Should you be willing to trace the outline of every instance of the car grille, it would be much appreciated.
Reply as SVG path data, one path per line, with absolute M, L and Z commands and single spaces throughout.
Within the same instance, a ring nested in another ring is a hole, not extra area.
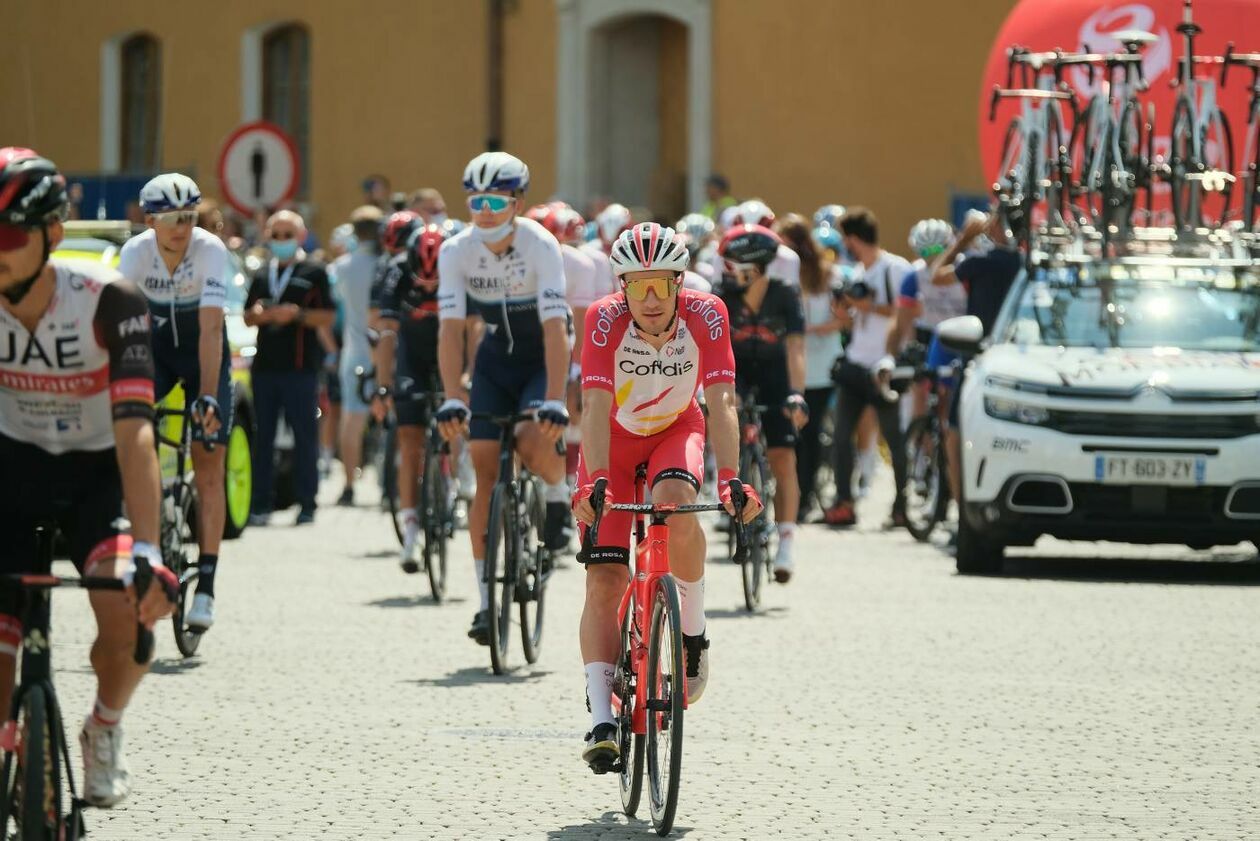
M 1070 483 L 1070 488 L 1077 512 L 1087 520 L 1103 522 L 1120 520 L 1129 522 L 1144 521 L 1161 524 L 1178 523 L 1187 525 L 1198 524 L 1210 524 L 1223 510 L 1227 488 L 1213 487 L 1169 488 L 1157 486 L 1112 486 L 1089 483 Z
M 1257 414 L 1173 414 L 1097 412 L 1062 410 L 1051 410 L 1045 426 L 1067 434 L 1114 437 L 1137 437 L 1187 439 L 1231 439 L 1260 433 L 1260 423 Z

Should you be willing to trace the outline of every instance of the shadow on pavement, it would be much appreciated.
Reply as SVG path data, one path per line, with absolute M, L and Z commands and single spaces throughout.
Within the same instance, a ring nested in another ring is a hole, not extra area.
M 172 658 L 156 660 L 151 664 L 149 671 L 156 674 L 179 674 L 195 670 L 201 666 L 203 661 L 196 657 L 190 658 Z
M 359 553 L 354 556 L 359 559 L 368 559 L 397 558 L 399 553 L 397 549 L 386 549 L 384 550 L 376 550 Z
M 437 678 L 422 678 L 404 681 L 418 686 L 454 688 L 491 684 L 516 684 L 537 681 L 553 673 L 548 671 L 516 669 L 504 675 L 494 675 L 488 666 L 466 667 Z
M 590 823 L 571 825 L 548 832 L 546 838 L 556 841 L 565 840 L 598 839 L 600 841 L 615 839 L 642 839 L 652 837 L 653 829 L 650 821 L 638 817 L 628 818 L 621 812 L 607 811 L 598 820 Z M 682 837 L 692 831 L 691 827 L 674 825 L 669 837 Z M 647 812 L 648 807 L 645 803 L 639 807 L 642 812 Z
M 462 597 L 448 598 L 439 603 L 434 600 L 431 595 L 398 596 L 376 599 L 365 603 L 366 606 L 385 608 L 435 607 L 447 604 L 461 604 L 467 600 Z
M 780 618 L 789 611 L 786 606 L 772 606 L 770 607 L 762 607 L 754 612 L 750 612 L 744 608 L 706 608 L 704 616 L 708 619 L 745 619 L 763 617 Z
M 1223 560 L 1172 560 L 1121 558 L 1043 557 L 1017 557 L 1006 558 L 1003 577 L 1092 582 L 1120 582 L 1241 586 L 1260 586 L 1260 560 L 1233 561 Z

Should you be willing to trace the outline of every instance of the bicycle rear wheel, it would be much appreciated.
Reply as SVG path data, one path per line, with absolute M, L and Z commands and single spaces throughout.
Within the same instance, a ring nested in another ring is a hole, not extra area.
M 649 802 L 652 821 L 657 834 L 663 836 L 670 832 L 674 821 L 680 784 L 685 696 L 685 679 L 680 621 L 680 604 L 676 584 L 670 575 L 660 577 L 653 599 L 648 643 L 646 757 L 649 785 Z
M 497 676 L 507 672 L 516 563 L 516 538 L 511 508 L 513 504 L 503 484 L 497 484 L 492 493 L 487 530 L 485 570 L 489 593 L 489 642 L 492 670 Z
M 635 641 L 630 627 L 633 610 L 633 603 L 621 625 L 621 652 L 614 684 L 614 695 L 617 700 L 617 721 L 621 768 L 619 775 L 619 784 L 624 814 L 633 818 L 639 805 L 642 789 L 645 742 L 644 735 L 633 733 L 633 726 L 637 681 L 634 666 L 635 655 L 634 651 Z
M 545 592 L 551 565 L 550 554 L 543 544 L 542 531 L 545 513 L 540 481 L 534 476 L 523 484 L 524 498 L 521 508 L 525 516 L 520 524 L 521 565 L 515 583 L 515 597 L 519 605 L 519 615 L 523 650 L 526 661 L 531 664 L 537 660 L 541 644 L 543 629 Z
M 922 416 L 912 421 L 906 432 L 907 466 L 906 486 L 903 493 L 905 498 L 907 529 L 918 542 L 926 542 L 937 524 L 942 519 L 945 502 L 943 487 L 941 449 L 943 445 L 936 426 L 928 416 Z
M 748 550 L 741 566 L 741 575 L 746 608 L 750 612 L 756 610 L 760 603 L 763 576 L 768 548 L 763 533 L 764 516 L 747 525 Z M 762 473 L 762 461 L 757 453 L 750 447 L 745 449 L 741 466 L 740 475 L 756 492 L 764 504 L 767 500 L 764 495 L 765 483 Z M 733 536 L 735 531 L 733 526 L 731 532 Z
M 442 603 L 446 592 L 447 560 L 448 543 L 452 530 L 450 526 L 452 514 L 449 506 L 451 481 L 449 456 L 438 448 L 431 447 L 427 450 L 421 482 L 420 495 L 424 533 L 423 560 L 435 602 Z

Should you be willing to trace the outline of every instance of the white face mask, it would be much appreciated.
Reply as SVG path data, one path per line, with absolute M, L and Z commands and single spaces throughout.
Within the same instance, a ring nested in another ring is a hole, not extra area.
M 512 233 L 514 222 L 514 218 L 509 218 L 505 223 L 491 228 L 485 228 L 475 225 L 472 226 L 473 236 L 480 241 L 486 243 L 491 243 L 498 242 L 502 240 Z

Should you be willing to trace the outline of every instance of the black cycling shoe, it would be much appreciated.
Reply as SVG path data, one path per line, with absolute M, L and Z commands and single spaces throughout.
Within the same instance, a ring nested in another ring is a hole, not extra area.
M 604 774 L 612 771 L 620 756 L 616 725 L 611 723 L 602 723 L 595 726 L 585 737 L 585 746 L 581 757 L 595 774 Z
M 572 523 L 570 507 L 566 502 L 547 502 L 545 508 L 545 517 L 543 531 L 543 541 L 545 548 L 551 551 L 562 551 L 568 548 L 572 535 Z
M 489 634 L 490 612 L 487 610 L 483 610 L 476 613 L 467 635 L 480 645 L 489 646 Z

